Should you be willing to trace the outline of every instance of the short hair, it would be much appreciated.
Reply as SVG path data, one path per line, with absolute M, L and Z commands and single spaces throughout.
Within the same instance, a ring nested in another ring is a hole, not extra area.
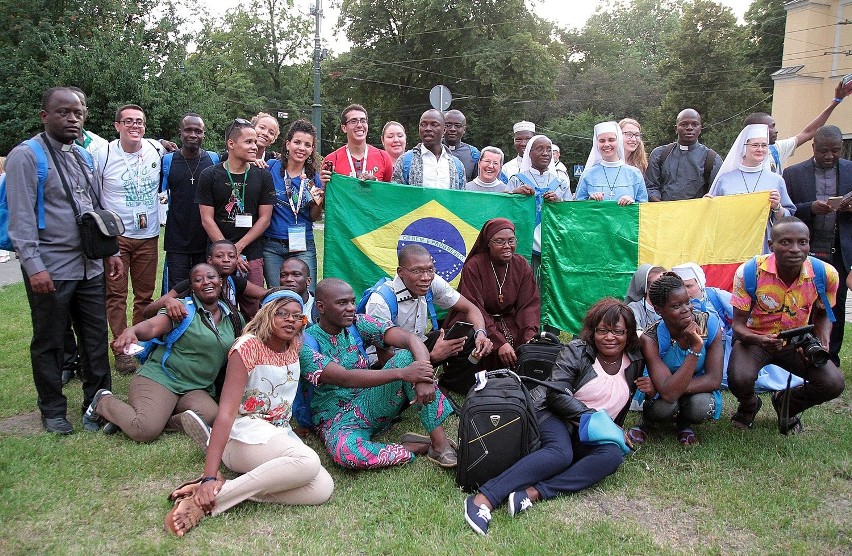
M 673 272 L 669 271 L 663 273 L 656 281 L 649 285 L 648 290 L 648 296 L 652 304 L 656 308 L 660 308 L 664 307 L 670 298 L 671 294 L 686 287 L 681 277 Z
M 396 121 L 392 120 L 385 123 L 382 129 L 381 135 L 383 136 L 386 131 L 389 127 L 394 125 L 399 126 L 403 130 L 404 135 L 405 133 L 405 127 L 400 123 Z
M 340 122 L 341 120 L 341 125 L 346 125 L 348 118 L 348 113 L 352 111 L 359 111 L 364 112 L 364 114 L 368 116 L 367 110 L 361 105 L 353 103 L 346 107 L 341 113 Z
M 843 135 L 839 127 L 832 125 L 826 125 L 817 129 L 813 137 L 813 141 L 840 140 L 842 143 Z
M 179 125 L 181 130 L 183 127 L 183 122 L 186 118 L 191 117 L 201 119 L 203 123 L 203 118 L 198 114 L 194 112 L 187 112 L 180 118 L 180 122 Z
M 139 106 L 135 104 L 127 104 L 120 107 L 116 110 L 114 122 L 120 122 L 121 120 L 123 111 L 132 109 L 133 110 L 137 110 L 143 113 L 143 118 L 145 118 L 145 113 L 143 109 Z
M 596 348 L 594 340 L 595 330 L 600 324 L 612 327 L 617 326 L 619 319 L 624 319 L 627 339 L 625 347 L 626 351 L 635 351 L 639 349 L 639 339 L 637 333 L 637 325 L 633 311 L 626 305 L 617 299 L 611 297 L 607 297 L 598 301 L 589 309 L 584 318 L 580 338 L 590 345 Z
M 497 147 L 489 145 L 483 148 L 480 152 L 480 160 L 482 159 L 482 155 L 489 152 L 499 155 L 501 167 L 503 164 L 505 155 L 502 150 Z
M 273 323 L 273 319 L 276 311 L 281 307 L 287 304 L 295 301 L 293 299 L 284 297 L 270 301 L 261 306 L 259 310 L 243 330 L 243 335 L 254 335 L 262 342 L 266 343 L 272 337 Z M 294 357 L 298 360 L 298 354 L 303 342 L 303 332 L 300 331 L 284 352 L 285 358 L 290 359 Z M 289 289 L 284 287 L 272 287 L 264 294 L 264 298 L 275 292 Z M 302 326 L 305 327 L 305 319 L 302 320 Z
M 770 239 L 774 239 L 775 229 L 781 226 L 788 224 L 801 224 L 807 228 L 807 226 L 802 220 L 797 217 L 793 216 L 784 216 L 776 221 L 772 226 L 770 233 Z
M 226 245 L 232 247 L 236 252 L 236 247 L 234 243 L 226 239 L 221 239 L 223 240 L 218 240 L 213 242 L 208 246 L 207 251 L 207 257 L 212 256 L 213 249 L 219 246 Z
M 758 124 L 762 124 L 766 123 L 766 119 L 769 118 L 771 119 L 771 115 L 765 112 L 755 112 L 750 114 L 744 119 L 743 123 L 743 127 L 750 125 Z
M 439 110 L 432 108 L 423 112 L 419 120 L 422 120 L 427 114 L 434 113 L 438 115 L 441 122 L 445 124 L 444 113 Z
M 79 97 L 81 98 L 81 102 L 85 105 L 87 101 L 87 96 L 85 92 L 80 88 L 75 86 L 70 86 L 66 87 L 73 92 Z
M 400 250 L 398 254 L 398 263 L 401 267 L 413 258 L 426 256 L 431 258 L 429 251 L 421 245 L 416 243 L 409 243 Z
M 61 91 L 70 91 L 69 87 L 61 86 L 59 87 L 53 87 L 48 89 L 43 93 L 42 97 L 42 101 L 41 108 L 46 111 L 48 109 L 48 105 L 52 99 L 53 96 Z
M 282 261 L 279 271 L 280 273 L 280 268 L 284 268 L 282 267 L 289 262 L 295 262 L 300 264 L 305 275 L 310 275 L 310 269 L 307 263 L 301 259 L 297 257 L 290 257 Z
M 324 302 L 330 290 L 341 287 L 347 287 L 351 289 L 351 286 L 345 281 L 337 278 L 329 277 L 321 280 L 317 283 L 315 291 L 315 299 Z
M 241 119 L 234 119 L 227 127 L 225 133 L 225 138 L 226 142 L 229 140 L 233 140 L 240 136 L 243 129 L 254 129 L 254 124 L 253 124 L 247 120 Z

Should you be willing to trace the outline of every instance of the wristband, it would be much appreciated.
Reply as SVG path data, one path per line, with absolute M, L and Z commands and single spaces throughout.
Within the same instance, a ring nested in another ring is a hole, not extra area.
M 690 348 L 686 350 L 688 355 L 692 355 L 696 357 L 696 358 L 700 358 L 700 352 L 695 352 Z
M 477 335 L 480 331 L 481 332 L 487 337 L 487 332 L 485 329 L 482 328 L 474 330 L 474 337 L 475 339 Z
M 210 481 L 216 481 L 218 477 L 214 476 L 206 476 L 208 477 L 203 477 L 200 482 L 200 484 L 203 484 Z
M 839 103 L 838 104 L 842 102 L 843 100 L 844 99 L 840 98 L 835 97 L 834 99 L 833 97 L 833 102 Z

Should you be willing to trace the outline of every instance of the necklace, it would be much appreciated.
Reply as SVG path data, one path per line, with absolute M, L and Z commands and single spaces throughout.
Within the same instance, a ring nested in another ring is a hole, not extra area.
M 194 176 L 198 169 L 200 165 L 201 158 L 201 154 L 200 152 L 194 169 L 190 168 L 188 160 L 184 155 L 184 161 L 187 167 L 191 174 L 190 182 L 194 187 Z
M 504 297 L 502 293 L 502 289 L 504 285 L 507 278 L 509 268 L 509 264 L 508 262 L 506 268 L 502 282 L 498 278 L 493 262 L 490 262 L 498 288 L 498 303 L 504 303 Z
M 614 189 L 617 183 L 617 180 L 620 174 L 620 171 L 623 165 L 619 166 L 613 182 L 610 184 L 608 177 L 607 171 L 605 166 L 604 168 L 603 166 L 605 179 L 610 193 L 609 194 L 610 198 L 614 198 Z
M 617 358 L 616 360 L 612 361 L 606 361 L 602 356 L 598 356 L 597 358 L 599 362 L 604 363 L 608 365 L 614 365 L 618 363 L 620 363 L 621 358 Z
M 739 170 L 745 186 L 748 193 L 752 193 L 756 191 L 761 177 L 763 172 L 763 168 L 761 168 L 756 181 L 753 188 L 749 189 L 749 187 L 745 179 L 745 173 L 741 170 Z

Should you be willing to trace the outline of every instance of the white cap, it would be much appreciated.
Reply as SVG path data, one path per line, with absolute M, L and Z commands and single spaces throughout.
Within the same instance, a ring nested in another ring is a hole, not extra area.
M 552 143 L 551 149 L 555 152 L 561 152 L 559 146 L 554 143 Z
M 518 132 L 525 131 L 535 133 L 536 129 L 534 122 L 524 121 L 526 120 L 515 123 L 513 127 L 513 134 Z

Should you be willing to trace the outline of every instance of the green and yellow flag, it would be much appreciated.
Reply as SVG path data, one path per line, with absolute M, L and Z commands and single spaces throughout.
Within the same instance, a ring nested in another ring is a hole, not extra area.
M 687 262 L 698 263 L 706 273 L 707 285 L 730 290 L 734 273 L 739 265 L 754 255 L 761 253 L 769 210 L 768 191 L 759 193 L 680 201 L 635 204 L 622 207 L 613 202 L 584 201 L 559 203 L 544 203 L 542 219 L 542 322 L 573 333 L 579 332 L 585 313 L 592 304 L 606 296 L 622 298 L 639 264 L 649 263 L 667 268 Z
M 362 181 L 335 173 L 327 186 L 324 246 L 324 276 L 340 278 L 348 282 L 358 295 L 383 276 L 393 276 L 396 272 L 398 250 L 410 243 L 420 243 L 432 254 L 438 274 L 457 287 L 462 265 L 483 224 L 491 218 L 504 217 L 515 223 L 519 254 L 530 258 L 535 215 L 535 198 L 525 196 L 435 189 L 372 181 Z

